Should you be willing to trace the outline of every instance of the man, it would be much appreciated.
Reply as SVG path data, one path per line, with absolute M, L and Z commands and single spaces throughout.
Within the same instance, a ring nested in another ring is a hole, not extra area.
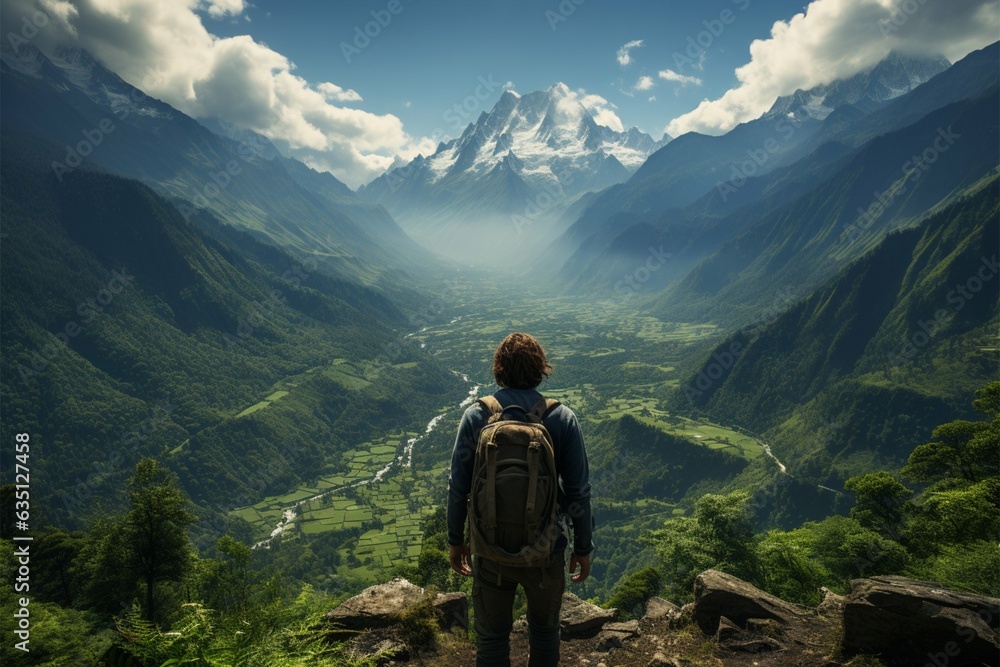
M 529 667 L 555 666 L 559 662 L 560 609 L 564 585 L 566 535 L 560 529 L 547 563 L 525 567 L 511 567 L 477 554 L 470 568 L 470 550 L 463 539 L 468 510 L 467 501 L 472 487 L 474 462 L 480 432 L 490 415 L 478 401 L 466 410 L 460 424 L 453 452 L 449 484 L 448 535 L 451 568 L 464 576 L 474 575 L 473 603 L 477 636 L 477 667 L 510 666 L 509 643 L 515 594 L 518 584 L 525 589 L 530 648 Z M 573 546 L 569 568 L 573 582 L 583 582 L 589 575 L 593 547 L 588 463 L 579 422 L 571 409 L 559 404 L 546 413 L 542 422 L 551 437 L 559 483 L 559 507 L 560 525 L 568 514 L 573 526 Z M 519 406 L 527 413 L 543 398 L 536 389 L 552 369 L 539 342 L 525 333 L 512 333 L 501 342 L 494 355 L 493 371 L 496 383 L 502 388 L 493 395 L 502 407 Z

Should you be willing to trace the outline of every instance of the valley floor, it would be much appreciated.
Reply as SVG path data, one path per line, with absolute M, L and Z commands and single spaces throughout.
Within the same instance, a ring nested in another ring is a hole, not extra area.
M 631 303 L 525 294 L 515 285 L 484 279 L 455 281 L 463 287 L 450 291 L 447 309 L 428 305 L 410 333 L 400 337 L 400 348 L 428 352 L 468 383 L 470 395 L 459 395 L 410 430 L 354 444 L 332 457 L 320 477 L 283 495 L 270 497 L 232 512 L 252 524 L 261 547 L 279 533 L 287 540 L 334 531 L 347 531 L 340 549 L 340 567 L 326 576 L 375 583 L 394 567 L 417 561 L 423 537 L 421 525 L 445 499 L 450 453 L 457 423 L 473 396 L 493 391 L 490 363 L 493 349 L 506 333 L 518 330 L 529 332 L 543 342 L 555 371 L 539 390 L 571 407 L 581 419 L 586 435 L 603 423 L 628 415 L 642 424 L 710 449 L 726 451 L 750 461 L 769 454 L 765 444 L 746 432 L 665 408 L 666 397 L 680 384 L 683 362 L 720 338 L 722 331 L 712 323 L 669 322 L 635 314 Z M 617 540 L 610 531 L 627 530 L 635 518 L 656 523 L 691 509 L 656 497 L 624 504 L 609 497 L 596 499 L 606 511 L 595 539 Z M 340 359 L 309 372 L 322 373 L 350 389 L 378 381 L 367 364 Z M 274 392 L 235 417 L 266 408 L 295 390 L 295 377 L 274 386 Z M 589 447 L 601 448 L 601 441 L 591 439 Z

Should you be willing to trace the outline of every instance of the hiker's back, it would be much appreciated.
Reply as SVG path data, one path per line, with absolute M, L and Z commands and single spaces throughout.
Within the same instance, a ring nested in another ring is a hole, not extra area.
M 560 532 L 557 515 L 558 483 L 554 442 L 544 423 L 545 416 L 559 405 L 559 401 L 540 398 L 529 411 L 514 403 L 503 407 L 495 397 L 487 397 L 479 401 L 488 418 L 479 435 L 474 463 L 469 516 L 471 547 L 473 553 L 508 566 L 539 566 L 547 564 Z

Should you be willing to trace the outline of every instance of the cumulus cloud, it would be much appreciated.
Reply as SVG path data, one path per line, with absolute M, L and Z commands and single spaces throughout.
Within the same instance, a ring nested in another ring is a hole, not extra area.
M 698 77 L 680 74 L 668 68 L 658 72 L 659 79 L 660 78 L 670 82 L 680 83 L 683 87 L 690 83 L 698 86 L 702 85 L 702 80 Z
M 359 102 L 364 100 L 357 92 L 352 89 L 346 89 L 329 82 L 324 82 L 317 85 L 317 89 L 329 100 L 343 102 Z
M 626 67 L 633 62 L 630 52 L 633 49 L 643 46 L 644 42 L 643 40 L 633 40 L 628 42 L 618 49 L 616 56 L 617 61 L 622 68 Z
M 246 6 L 244 0 L 207 0 L 199 4 L 198 8 L 206 11 L 212 18 L 219 19 L 229 15 L 238 16 L 243 12 Z
M 639 91 L 645 91 L 651 89 L 655 85 L 652 77 L 644 75 L 639 78 L 634 87 L 634 90 Z
M 126 81 L 194 117 L 223 119 L 266 136 L 281 150 L 318 169 L 329 171 L 353 188 L 372 179 L 391 164 L 394 156 L 412 157 L 434 143 L 428 139 L 408 136 L 399 118 L 390 114 L 381 115 L 341 105 L 363 100 L 357 92 L 326 81 L 314 86 L 294 72 L 295 65 L 285 56 L 245 35 L 223 38 L 212 34 L 203 23 L 203 15 L 213 18 L 239 15 L 247 7 L 245 0 L 115 0 L 3 0 L 3 19 L 14 23 L 40 9 L 52 18 L 50 30 L 41 31 L 33 43 L 42 49 L 62 45 L 82 47 Z
M 671 121 L 664 130 L 674 137 L 690 131 L 718 134 L 763 114 L 778 97 L 850 76 L 876 64 L 894 50 L 905 55 L 943 55 L 953 62 L 972 51 L 996 41 L 1000 25 L 1000 0 L 951 0 L 944 2 L 909 0 L 815 0 L 789 20 L 774 23 L 769 38 L 754 40 L 750 46 L 750 61 L 734 71 L 739 83 L 717 100 L 703 100 L 696 109 Z
M 605 126 L 619 132 L 624 131 L 624 126 L 621 120 L 615 111 L 617 107 L 601 96 L 594 94 L 585 94 L 581 88 L 579 91 L 579 101 L 591 114 L 597 124 Z
M 557 98 L 557 109 L 562 116 L 556 120 L 561 124 L 571 119 L 578 119 L 581 113 L 580 107 L 589 112 L 597 124 L 605 126 L 619 132 L 624 131 L 624 125 L 615 111 L 616 106 L 600 95 L 588 93 L 582 88 L 575 90 L 571 89 L 565 84 L 560 82 L 549 89 Z

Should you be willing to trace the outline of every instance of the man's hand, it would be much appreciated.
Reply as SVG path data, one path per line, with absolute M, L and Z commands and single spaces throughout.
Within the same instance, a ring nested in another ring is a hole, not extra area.
M 590 555 L 579 556 L 574 553 L 570 556 L 569 570 L 572 575 L 577 569 L 579 565 L 580 572 L 571 577 L 571 581 L 575 583 L 580 583 L 587 579 L 590 573 Z
M 468 545 L 449 545 L 449 556 L 451 569 L 464 576 L 469 576 L 473 574 L 472 570 L 469 563 L 470 549 Z

